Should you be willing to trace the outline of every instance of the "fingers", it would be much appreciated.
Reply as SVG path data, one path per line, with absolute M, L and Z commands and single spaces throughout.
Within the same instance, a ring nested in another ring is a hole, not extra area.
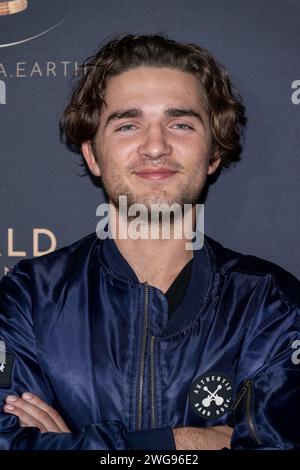
M 22 399 L 16 397 L 8 396 L 4 408 L 3 407 L 4 412 L 12 414 L 18 417 L 22 427 L 36 427 L 42 432 L 47 432 L 53 429 L 47 429 L 47 422 L 45 426 L 37 417 L 35 412 L 34 414 L 31 409 L 27 406 Z M 17 398 L 17 400 L 13 400 L 13 398 Z M 52 426 L 49 427 L 52 428 Z
M 12 395 L 6 396 L 6 403 L 3 410 L 18 417 L 22 426 L 30 426 L 39 428 L 41 432 L 70 432 L 63 420 L 56 411 L 36 396 L 30 393 L 24 393 L 21 398 Z
M 42 433 L 48 431 L 48 430 L 42 423 L 20 408 L 13 406 L 9 404 L 4 406 L 4 411 L 7 413 L 13 414 L 19 418 L 20 426 L 23 427 L 35 427 L 39 429 Z
M 50 406 L 38 397 L 29 392 L 25 392 L 24 394 L 23 392 L 22 398 L 27 402 L 43 411 L 48 415 L 49 415 L 53 422 L 54 422 L 61 432 L 70 432 L 69 428 L 66 425 L 64 421 L 58 413 Z

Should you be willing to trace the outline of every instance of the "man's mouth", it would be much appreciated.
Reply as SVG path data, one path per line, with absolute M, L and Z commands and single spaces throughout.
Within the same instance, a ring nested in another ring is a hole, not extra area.
M 134 173 L 136 174 L 136 175 L 144 179 L 153 180 L 160 180 L 168 178 L 172 176 L 178 172 L 167 168 L 162 167 L 153 169 L 155 168 L 144 169 Z

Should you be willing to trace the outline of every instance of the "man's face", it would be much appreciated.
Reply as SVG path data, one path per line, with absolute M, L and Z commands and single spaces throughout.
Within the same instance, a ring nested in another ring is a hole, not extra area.
M 207 175 L 213 173 L 219 165 L 219 161 L 209 164 L 210 156 L 211 134 L 208 115 L 203 104 L 197 80 L 192 74 L 165 67 L 159 68 L 142 66 L 122 73 L 109 79 L 105 95 L 107 106 L 103 106 L 100 116 L 100 123 L 95 140 L 95 156 L 89 141 L 82 144 L 82 152 L 93 175 L 100 176 L 111 201 L 118 207 L 118 197 L 124 195 L 128 197 L 128 204 L 143 203 L 150 209 L 150 203 L 168 203 L 191 204 L 195 203 L 205 183 Z

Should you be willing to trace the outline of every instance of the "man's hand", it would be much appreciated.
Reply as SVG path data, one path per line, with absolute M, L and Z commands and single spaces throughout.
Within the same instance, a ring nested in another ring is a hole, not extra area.
M 173 428 L 173 432 L 176 448 L 178 450 L 219 450 L 225 447 L 230 448 L 230 443 L 233 430 L 231 427 L 223 426 L 214 426 L 216 427 L 204 428 L 191 427 Z
M 21 427 L 36 427 L 42 432 L 55 432 L 59 433 L 66 432 L 71 432 L 63 420 L 57 412 L 38 397 L 30 393 L 26 392 L 20 398 L 16 396 L 10 395 L 6 397 L 6 403 L 4 407 L 4 412 L 12 414 L 18 417 L 20 422 Z M 177 450 L 218 450 L 225 447 L 230 447 L 230 442 L 233 430 L 232 428 L 225 426 L 210 427 L 212 428 L 188 427 L 177 428 L 173 429 L 173 433 Z
M 37 427 L 42 432 L 55 432 L 59 433 L 66 432 L 71 432 L 64 421 L 56 411 L 39 398 L 31 393 L 25 392 L 27 393 L 23 393 L 22 398 L 12 395 L 8 395 L 6 398 L 6 403 L 3 409 L 4 412 L 12 414 L 18 417 L 20 422 L 21 427 Z

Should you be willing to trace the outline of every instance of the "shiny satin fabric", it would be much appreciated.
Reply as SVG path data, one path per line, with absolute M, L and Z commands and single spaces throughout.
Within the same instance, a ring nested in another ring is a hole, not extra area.
M 0 413 L 0 449 L 120 449 L 135 448 L 135 439 L 143 435 L 146 448 L 158 448 L 158 441 L 168 448 L 175 448 L 171 436 L 171 428 L 185 426 L 207 427 L 222 424 L 234 426 L 231 449 L 300 448 L 300 366 L 292 362 L 292 343 L 300 337 L 299 301 L 300 295 L 299 282 L 291 275 L 276 265 L 252 256 L 245 256 L 225 248 L 207 236 L 204 247 L 195 251 L 191 280 L 183 301 L 169 320 L 167 299 L 161 290 L 140 282 L 111 239 L 99 240 L 94 233 L 72 245 L 45 256 L 19 262 L 0 283 L 0 338 L 15 358 L 11 384 L 0 389 L 2 403 L 6 395 L 30 391 L 38 395 L 57 410 L 71 430 L 71 434 L 41 433 L 35 428 L 20 428 L 16 416 Z M 205 420 L 191 405 L 189 397 L 192 381 L 211 372 L 226 377 L 233 383 L 231 408 L 223 416 Z M 242 397 L 237 405 L 233 405 L 242 390 Z M 250 385 L 243 392 L 246 380 Z

